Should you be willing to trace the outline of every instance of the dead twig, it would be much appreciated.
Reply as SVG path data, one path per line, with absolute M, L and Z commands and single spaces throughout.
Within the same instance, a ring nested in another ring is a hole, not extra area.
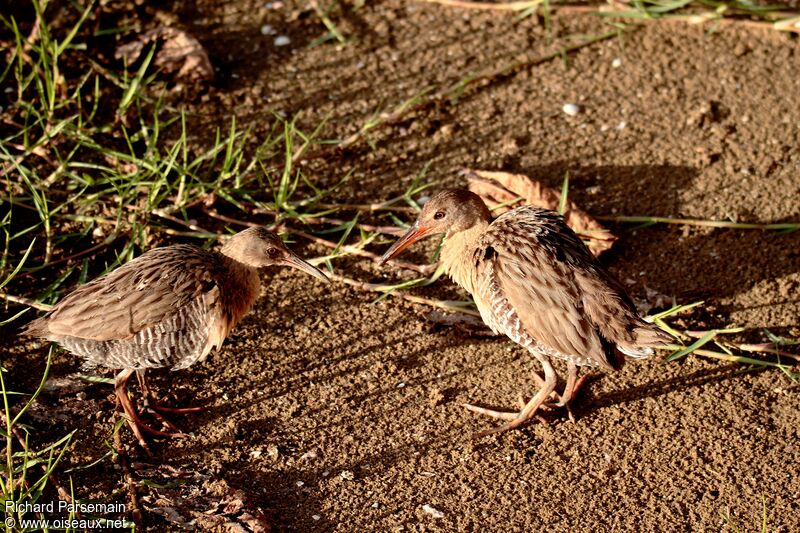
M 788 352 L 772 347 L 772 345 L 767 343 L 759 344 L 749 344 L 745 343 L 743 344 L 727 343 L 725 344 L 743 351 L 747 351 L 757 353 L 768 353 L 790 358 L 796 361 L 800 361 L 800 355 Z
M 237 219 L 220 214 L 216 210 L 212 209 L 201 209 L 207 215 L 218 220 L 228 223 L 248 227 L 255 227 L 262 225 L 254 222 Z
M 291 233 L 312 241 L 331 249 L 338 249 L 350 255 L 354 255 L 371 259 L 376 262 L 380 259 L 380 256 L 374 253 L 352 245 L 338 244 L 320 237 L 299 230 L 291 229 Z M 437 265 L 419 265 L 410 262 L 399 260 L 390 260 L 389 263 L 397 267 L 413 271 L 421 274 L 427 276 L 433 273 L 436 269 Z
M 727 347 L 743 351 L 757 353 L 766 353 L 786 357 L 800 362 L 800 355 L 775 348 L 774 343 L 759 343 L 755 344 L 749 343 L 736 343 L 714 339 L 718 342 Z M 680 333 L 687 337 L 694 338 L 702 338 L 710 332 L 708 331 L 699 331 L 687 330 Z
M 155 209 L 151 211 L 152 216 L 153 215 L 183 226 L 193 231 L 205 234 L 216 235 L 216 233 L 205 229 L 195 224 L 188 222 L 182 220 L 172 215 L 161 209 Z
M 697 11 L 682 13 L 666 14 L 646 18 L 625 2 L 614 2 L 607 5 L 587 5 L 557 4 L 549 6 L 550 16 L 556 16 L 561 14 L 610 15 L 620 19 L 633 20 L 637 23 L 651 22 L 679 22 L 691 24 L 700 24 L 713 23 L 721 25 L 740 25 L 746 27 L 800 33 L 800 13 L 784 11 L 771 11 L 763 15 L 767 20 L 754 20 L 750 18 L 754 14 L 745 10 L 733 8 L 727 9 L 724 14 L 717 11 Z M 518 12 L 539 8 L 545 4 L 542 0 L 519 1 L 494 3 L 463 0 L 415 0 L 419 2 L 463 9 L 511 12 Z M 633 10 L 637 14 L 628 14 Z
M 636 223 L 648 225 L 663 223 L 668 224 L 728 229 L 736 229 L 778 231 L 795 231 L 800 230 L 800 222 L 772 223 L 742 223 L 730 221 L 708 220 L 689 218 L 680 218 L 649 216 L 628 216 L 622 215 L 606 216 L 600 215 L 596 217 L 598 220 L 623 223 Z
M 392 199 L 384 202 L 369 204 L 349 204 L 319 203 L 315 206 L 325 209 L 341 209 L 363 211 L 369 212 L 382 211 L 417 213 L 417 210 L 409 206 L 396 206 L 392 205 L 398 200 Z
M 395 226 L 379 226 L 357 223 L 353 227 L 369 232 L 378 233 L 395 237 L 402 236 L 406 231 L 405 229 Z M 340 225 L 349 224 L 350 221 L 335 218 L 323 217 L 305 217 L 301 220 L 305 223 L 317 225 L 318 224 L 330 224 L 339 226 Z
M 329 277 L 333 280 L 341 282 L 360 290 L 371 292 L 378 292 L 386 295 L 400 298 L 411 302 L 472 316 L 479 317 L 480 313 L 478 311 L 465 306 L 462 302 L 458 302 L 446 300 L 436 300 L 412 295 L 405 292 L 406 291 L 392 290 L 392 285 L 368 283 L 356 280 L 333 273 L 328 273 Z
M 48 312 L 53 306 L 46 304 L 42 303 L 23 297 L 16 296 L 5 293 L 0 293 L 0 298 L 5 300 L 11 302 L 27 306 L 38 310 Z
M 116 452 L 115 457 L 117 462 L 122 470 L 128 495 L 128 510 L 130 511 L 136 530 L 142 530 L 142 514 L 138 502 L 136 487 L 136 483 L 133 478 L 127 456 L 122 447 L 121 436 L 121 431 L 117 429 L 114 433 L 114 445 Z
M 43 264 L 40 268 L 49 267 L 60 264 L 88 255 L 92 255 L 111 244 L 117 238 L 116 234 L 112 234 L 102 242 L 83 251 L 60 259 Z
M 495 3 L 485 2 L 477 2 L 461 0 L 415 0 L 422 3 L 427 3 L 466 9 L 504 11 L 511 11 L 516 12 L 532 8 L 542 4 L 542 0 L 533 0 Z

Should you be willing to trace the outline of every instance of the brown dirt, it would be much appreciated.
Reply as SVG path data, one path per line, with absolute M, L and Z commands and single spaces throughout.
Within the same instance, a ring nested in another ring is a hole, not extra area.
M 493 423 L 461 408 L 463 401 L 508 408 L 533 391 L 534 360 L 507 340 L 472 337 L 426 322 L 427 309 L 392 298 L 372 305 L 373 297 L 336 283 L 329 287 L 292 272 L 265 273 L 265 296 L 218 353 L 187 371 L 154 373 L 155 384 L 186 402 L 211 406 L 204 414 L 176 419 L 191 438 L 153 443 L 155 456 L 142 462 L 168 465 L 240 488 L 277 528 L 294 530 L 679 531 L 759 530 L 764 504 L 769 531 L 800 531 L 800 389 L 779 371 L 742 373 L 740 366 L 690 357 L 675 363 L 646 360 L 591 382 L 575 409 L 575 425 L 558 415 L 520 431 L 473 441 L 469 434 Z M 355 168 L 352 185 L 338 194 L 338 200 L 376 200 L 398 195 L 429 161 L 429 177 L 442 187 L 463 184 L 456 172 L 464 166 L 524 173 L 557 187 L 569 170 L 571 198 L 593 215 L 640 214 L 769 222 L 800 220 L 800 76 L 800 39 L 779 33 L 727 26 L 711 34 L 699 27 L 661 22 L 585 48 L 562 61 L 549 61 L 469 91 L 456 103 L 429 107 L 374 133 L 375 150 L 362 143 L 337 157 L 306 162 L 310 176 L 329 184 Z M 295 1 L 273 10 L 263 2 L 202 2 L 163 14 L 201 39 L 220 75 L 216 85 L 196 104 L 198 131 L 228 123 L 230 116 L 264 129 L 271 108 L 295 116 L 309 130 L 330 113 L 324 136 L 344 138 L 382 105 L 391 107 L 429 86 L 455 82 L 470 73 L 551 50 L 542 21 L 508 14 L 459 10 L 401 1 L 371 2 L 361 9 L 337 7 L 333 15 L 349 44 L 304 47 L 325 30 L 317 18 Z M 602 261 L 641 299 L 649 287 L 685 303 L 705 298 L 705 309 L 686 320 L 694 327 L 745 326 L 751 339 L 760 339 L 762 327 L 789 337 L 800 337 L 800 235 L 658 227 L 613 227 L 621 239 Z M 98 421 L 80 427 L 71 463 L 82 464 L 103 454 L 112 408 L 107 389 L 96 384 L 79 393 L 43 400 L 68 418 L 51 430 L 77 425 L 72 408 Z M 77 494 L 125 500 L 119 475 L 102 466 L 72 473 Z M 553 35 L 605 32 L 603 22 L 585 16 L 554 18 Z M 336 266 L 361 280 L 395 279 L 406 275 L 352 259 Z M 279 49 L 259 30 L 266 23 L 292 41 Z M 154 532 L 170 526 L 162 517 L 146 511 L 145 521 Z M 445 280 L 420 294 L 460 294 Z M 67 375 L 78 363 L 60 355 L 54 373 Z M 40 362 L 42 351 L 11 356 L 17 364 Z M 580 115 L 569 118 L 560 108 L 569 102 L 581 105 Z M 407 257 L 424 262 L 426 246 L 417 246 Z M 152 499 L 170 489 L 141 488 L 142 495 Z M 443 512 L 441 519 L 424 512 L 424 504 Z

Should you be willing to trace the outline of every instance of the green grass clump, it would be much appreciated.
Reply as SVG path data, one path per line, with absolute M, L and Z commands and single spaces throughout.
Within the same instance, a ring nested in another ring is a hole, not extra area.
M 75 430 L 36 451 L 30 447 L 30 429 L 20 422 L 23 415 L 33 404 L 43 389 L 49 372 L 53 349 L 49 353 L 45 370 L 38 388 L 16 412 L 12 414 L 11 396 L 25 396 L 14 392 L 7 390 L 4 375 L 7 371 L 0 367 L 0 392 L 2 396 L 2 425 L 0 436 L 5 443 L 5 455 L 0 475 L 2 498 L 1 504 L 5 514 L 7 530 L 14 530 L 14 527 L 8 527 L 10 518 L 18 523 L 28 513 L 18 512 L 6 512 L 8 502 L 15 502 L 15 507 L 26 503 L 35 504 L 40 500 L 58 465 L 70 447 Z M 46 518 L 39 513 L 36 513 L 38 518 Z
M 249 128 L 241 128 L 233 118 L 225 128 L 206 129 L 206 135 L 196 133 L 201 118 L 169 102 L 178 98 L 171 94 L 155 65 L 156 46 L 152 44 L 136 65 L 102 64 L 91 55 L 92 45 L 104 35 L 122 30 L 90 30 L 94 3 L 73 12 L 74 22 L 65 28 L 61 17 L 57 30 L 48 17 L 48 3 L 34 0 L 35 21 L 24 26 L 12 15 L 0 15 L 0 31 L 13 43 L 7 68 L 0 74 L 0 83 L 12 100 L 0 113 L 5 120 L 0 129 L 0 231 L 3 241 L 0 275 L 7 296 L 28 292 L 29 285 L 46 286 L 35 299 L 52 304 L 62 289 L 113 268 L 171 236 L 196 239 L 208 246 L 225 228 L 204 229 L 193 222 L 208 206 L 231 213 L 269 212 L 277 225 L 289 221 L 303 221 L 332 190 L 316 187 L 297 164 L 301 156 L 321 143 L 317 137 L 324 122 L 307 134 L 292 120 L 275 114 L 269 131 L 257 138 Z
M 257 135 L 232 119 L 223 127 L 203 128 L 201 117 L 178 103 L 181 95 L 172 94 L 166 75 L 156 68 L 157 45 L 151 44 L 134 65 L 102 60 L 93 55 L 97 42 L 123 30 L 116 28 L 93 29 L 97 4 L 58 6 L 58 16 L 48 2 L 36 0 L 0 15 L 0 40 L 9 45 L 4 53 L 9 62 L 0 72 L 0 89 L 8 101 L 0 110 L 0 231 L 2 250 L 0 257 L 0 297 L 13 306 L 0 324 L 13 326 L 14 321 L 32 316 L 27 305 L 44 310 L 67 290 L 127 261 L 146 249 L 178 239 L 191 240 L 210 247 L 218 236 L 240 229 L 228 225 L 260 213 L 259 222 L 284 230 L 333 211 L 316 207 L 350 176 L 346 175 L 332 188 L 317 187 L 298 164 L 303 155 L 323 143 L 318 137 L 324 121 L 308 133 L 297 126 L 297 119 L 274 114 L 264 133 Z M 42 390 L 47 370 L 38 389 L 22 403 L 19 394 L 9 391 L 1 373 L 4 427 L 0 431 L 7 448 L 1 471 L 4 501 L 35 502 L 54 477 L 57 468 L 72 442 L 74 430 L 43 446 L 28 445 L 33 429 L 23 424 L 23 417 Z M 355 226 L 355 220 L 339 241 L 343 243 Z M 332 257 L 348 254 L 338 251 Z

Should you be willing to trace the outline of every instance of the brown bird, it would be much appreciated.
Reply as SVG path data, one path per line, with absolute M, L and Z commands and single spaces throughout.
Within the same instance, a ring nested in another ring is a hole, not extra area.
M 115 376 L 115 392 L 128 423 L 141 445 L 147 450 L 142 431 L 155 435 L 174 436 L 180 433 L 170 423 L 165 424 L 176 433 L 161 432 L 150 428 L 141 421 L 127 394 L 127 381 L 135 371 L 143 392 L 156 411 L 183 412 L 196 409 L 181 410 L 163 408 L 151 397 L 145 377 L 146 369 L 168 367 L 174 370 L 182 369 L 204 359 L 213 348 L 219 348 L 231 330 L 250 309 L 260 293 L 259 267 L 289 265 L 328 282 L 323 273 L 291 252 L 277 235 L 261 227 L 253 227 L 232 236 L 218 252 L 205 250 L 194 245 L 182 244 L 153 249 L 109 273 L 78 288 L 66 296 L 44 316 L 30 323 L 23 333 L 59 343 L 65 349 L 85 359 L 88 367 L 100 366 L 124 369 Z
M 466 404 L 472 411 L 508 421 L 506 425 L 476 434 L 482 436 L 519 427 L 531 419 L 553 394 L 557 383 L 557 376 L 551 363 L 552 358 L 566 360 L 569 375 L 558 405 L 567 406 L 585 379 L 577 380 L 577 366 L 586 366 L 608 370 L 620 369 L 626 357 L 641 358 L 652 355 L 652 347 L 671 340 L 666 333 L 641 318 L 622 286 L 604 270 L 581 240 L 555 212 L 531 206 L 516 208 L 492 221 L 490 212 L 478 195 L 465 190 L 447 190 L 437 194 L 425 205 L 413 227 L 380 258 L 383 263 L 423 237 L 445 233 L 440 256 L 444 268 L 452 279 L 472 295 L 483 320 L 495 333 L 503 334 L 530 351 L 542 364 L 545 378 L 535 374 L 541 390 L 516 413 L 495 411 Z

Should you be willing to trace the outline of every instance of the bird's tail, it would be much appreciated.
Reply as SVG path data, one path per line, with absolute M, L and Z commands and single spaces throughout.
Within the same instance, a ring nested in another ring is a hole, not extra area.
M 20 330 L 19 334 L 24 336 L 39 337 L 44 337 L 46 333 L 46 322 L 43 318 L 39 318 L 32 321 L 27 324 Z
M 668 333 L 654 324 L 643 321 L 634 329 L 635 337 L 635 342 L 631 343 L 620 343 L 616 345 L 619 351 L 625 355 L 632 358 L 646 358 L 652 356 L 654 352 L 653 348 L 670 343 L 673 339 Z

